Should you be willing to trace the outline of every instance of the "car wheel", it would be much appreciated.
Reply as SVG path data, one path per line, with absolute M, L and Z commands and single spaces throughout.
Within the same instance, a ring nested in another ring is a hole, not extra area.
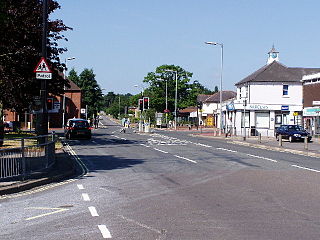
M 293 142 L 293 137 L 291 136 L 289 136 L 289 142 Z

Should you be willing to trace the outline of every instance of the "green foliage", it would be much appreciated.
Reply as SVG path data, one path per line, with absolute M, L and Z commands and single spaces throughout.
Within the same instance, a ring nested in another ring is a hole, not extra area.
M 187 107 L 196 105 L 196 101 L 198 94 L 210 94 L 211 92 L 203 86 L 197 81 L 190 83 L 193 74 L 185 70 L 179 66 L 171 65 L 163 65 L 156 68 L 155 72 L 149 72 L 142 82 L 149 83 L 149 87 L 145 91 L 145 95 L 150 97 L 151 107 L 155 109 L 158 112 L 163 112 L 166 107 L 166 83 L 167 85 L 167 99 L 168 109 L 172 112 L 174 112 L 175 106 L 176 76 L 177 72 L 177 101 L 178 109 L 182 109 Z M 176 71 L 172 72 L 166 70 Z
M 101 109 L 103 100 L 102 95 L 102 91 L 95 78 L 95 73 L 94 75 L 93 69 L 87 69 L 87 68 L 82 71 L 80 75 L 78 76 L 75 70 L 73 68 L 70 72 L 68 78 L 78 85 L 77 86 L 81 89 L 82 93 L 82 106 L 88 106 L 88 116 L 98 115 L 97 114 Z
M 28 108 L 31 104 L 34 96 L 39 96 L 40 88 L 40 81 L 36 79 L 33 70 L 40 59 L 41 50 L 42 28 L 42 1 L 38 0 L 5 0 L 0 3 L 0 34 L 1 38 L 0 51 L 0 83 L 2 87 L 0 90 L 0 101 L 2 101 L 4 108 L 14 109 L 18 112 Z M 66 82 L 59 73 L 63 71 L 64 64 L 60 63 L 59 55 L 67 50 L 58 46 L 58 40 L 68 40 L 61 34 L 71 28 L 65 26 L 61 20 L 49 20 L 48 26 L 47 59 L 53 71 L 53 80 L 48 82 L 48 92 L 58 95 L 63 93 L 63 89 Z M 59 4 L 54 0 L 49 1 L 49 14 L 60 8 Z
M 132 96 L 130 93 L 124 94 L 118 94 L 116 95 L 112 92 L 108 92 L 107 95 L 104 95 L 103 100 L 103 106 L 107 114 L 111 114 L 113 117 L 121 119 L 120 118 L 123 116 L 127 116 L 128 114 L 128 107 L 131 106 L 131 100 L 130 100 Z M 120 112 L 120 116 L 119 114 Z

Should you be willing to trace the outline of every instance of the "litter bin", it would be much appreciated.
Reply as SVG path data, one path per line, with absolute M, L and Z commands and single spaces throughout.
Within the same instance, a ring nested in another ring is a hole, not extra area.
M 257 132 L 255 126 L 251 126 L 251 136 L 257 136 Z

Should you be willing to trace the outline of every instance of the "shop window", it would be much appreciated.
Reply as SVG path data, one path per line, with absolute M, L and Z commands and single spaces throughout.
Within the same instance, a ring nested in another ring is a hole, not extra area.
M 270 119 L 269 112 L 264 112 L 258 113 L 257 111 L 256 116 L 256 128 L 269 128 L 270 124 Z
M 280 115 L 276 115 L 275 120 L 275 124 L 282 124 L 282 116 Z

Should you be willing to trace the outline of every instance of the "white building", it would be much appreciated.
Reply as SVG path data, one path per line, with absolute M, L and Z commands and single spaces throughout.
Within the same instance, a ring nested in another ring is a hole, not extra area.
M 198 96 L 197 101 L 202 103 L 201 115 L 200 117 L 204 125 L 208 127 L 215 127 L 220 129 L 220 123 L 222 123 L 222 128 L 224 128 L 225 123 L 225 121 L 226 123 L 224 114 L 221 121 L 220 115 L 221 117 L 220 110 L 220 92 L 218 92 L 211 95 L 204 95 L 202 94 Z M 224 113 L 223 109 L 225 109 L 226 104 L 233 100 L 236 96 L 236 92 L 232 91 L 222 91 L 222 96 L 221 94 L 222 100 L 222 110 Z
M 268 54 L 267 64 L 234 85 L 237 87 L 237 97 L 234 103 L 233 122 L 234 120 L 235 134 L 244 136 L 255 135 L 259 133 L 263 136 L 274 136 L 275 129 L 282 124 L 302 124 L 303 101 L 302 90 L 302 84 L 301 80 L 303 75 L 316 73 L 320 72 L 320 68 L 290 68 L 278 62 L 279 58 L 279 53 L 273 47 Z

